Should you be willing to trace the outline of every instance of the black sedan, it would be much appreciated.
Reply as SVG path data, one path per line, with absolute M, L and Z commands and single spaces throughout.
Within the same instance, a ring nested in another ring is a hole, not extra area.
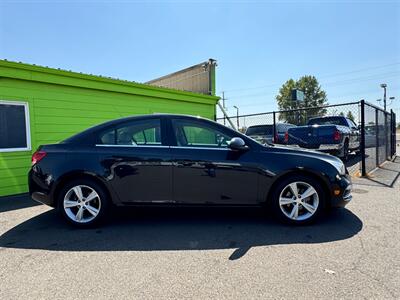
M 164 205 L 265 206 L 281 220 L 294 224 L 310 223 L 320 217 L 328 207 L 344 207 L 351 199 L 351 181 L 344 165 L 338 158 L 318 152 L 261 144 L 242 134 L 212 121 L 196 117 L 165 114 L 150 115 L 129 117 L 108 122 L 88 129 L 58 144 L 43 145 L 32 155 L 32 167 L 29 173 L 29 185 L 31 197 L 35 200 L 56 208 L 72 224 L 84 227 L 96 224 L 104 219 L 112 206 Z

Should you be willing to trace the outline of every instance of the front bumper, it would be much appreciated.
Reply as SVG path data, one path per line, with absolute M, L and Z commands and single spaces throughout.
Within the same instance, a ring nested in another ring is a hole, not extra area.
M 336 179 L 336 183 L 333 185 L 331 193 L 332 193 L 331 204 L 332 207 L 345 207 L 352 199 L 352 184 L 351 179 L 349 175 L 344 175 L 340 176 L 338 175 Z

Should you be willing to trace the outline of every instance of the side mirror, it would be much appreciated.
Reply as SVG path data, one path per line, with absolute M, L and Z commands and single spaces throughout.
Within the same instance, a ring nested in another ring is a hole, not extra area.
M 235 137 L 231 139 L 228 145 L 229 148 L 233 150 L 237 150 L 241 151 L 249 149 L 248 148 L 245 143 L 243 139 L 239 137 Z

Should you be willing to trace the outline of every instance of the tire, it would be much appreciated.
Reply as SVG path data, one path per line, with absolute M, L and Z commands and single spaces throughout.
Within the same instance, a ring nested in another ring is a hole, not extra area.
M 294 176 L 287 177 L 283 179 L 275 186 L 270 199 L 273 213 L 276 218 L 281 222 L 293 225 L 305 225 L 313 223 L 321 217 L 325 212 L 326 200 L 326 196 L 324 191 L 321 186 L 321 182 L 311 177 L 303 175 L 292 175 Z M 310 187 L 313 188 L 308 192 L 315 192 L 305 198 L 300 196 Z M 296 184 L 299 197 L 294 198 L 294 194 L 291 185 Z M 297 218 L 296 215 L 296 210 L 295 206 L 297 206 Z
M 58 195 L 58 203 L 57 208 L 59 212 L 69 224 L 82 228 L 89 228 L 98 225 L 105 220 L 108 211 L 110 207 L 110 201 L 106 192 L 103 187 L 102 187 L 93 180 L 87 179 L 75 179 L 77 180 L 70 181 L 65 184 Z

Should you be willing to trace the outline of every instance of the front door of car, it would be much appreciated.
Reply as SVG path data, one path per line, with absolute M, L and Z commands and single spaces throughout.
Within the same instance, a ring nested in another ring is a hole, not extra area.
M 257 204 L 258 173 L 252 158 L 251 148 L 247 151 L 236 151 L 228 148 L 228 143 L 234 136 L 219 126 L 207 121 L 181 118 L 171 120 L 171 128 L 173 143 L 171 147 L 171 152 L 173 163 L 173 189 L 174 201 L 178 203 L 206 204 Z
M 104 176 L 111 184 L 120 201 L 124 203 L 135 202 L 156 202 L 160 203 L 172 201 L 172 167 L 170 150 L 166 142 L 165 131 L 163 126 L 164 120 L 156 118 L 141 120 L 134 120 L 106 130 L 100 135 L 97 147 L 100 158 L 100 162 L 104 169 Z

